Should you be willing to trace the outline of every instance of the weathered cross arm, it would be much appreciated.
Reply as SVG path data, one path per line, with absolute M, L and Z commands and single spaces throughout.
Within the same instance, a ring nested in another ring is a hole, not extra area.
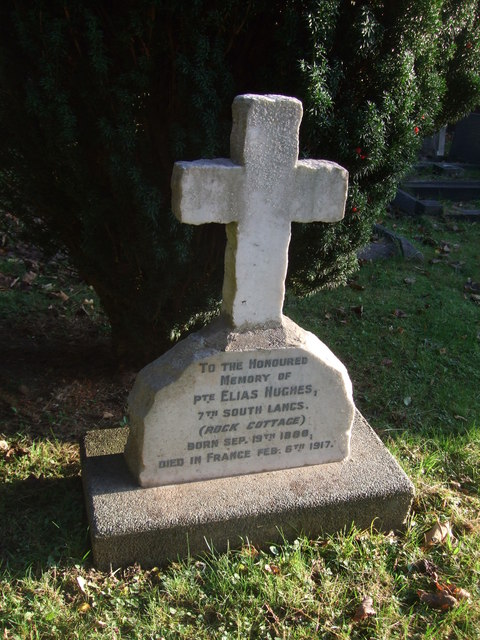
M 182 222 L 197 225 L 208 223 L 228 223 L 236 220 L 242 185 L 244 181 L 245 169 L 226 159 L 209 159 L 190 162 L 176 162 L 174 166 L 171 183 L 172 189 L 172 209 L 175 216 Z M 223 180 L 217 179 L 220 172 Z
M 290 216 L 292 221 L 305 223 L 315 221 L 332 222 L 341 220 L 344 216 L 348 185 L 348 171 L 334 162 L 323 160 L 307 160 L 298 160 L 295 170 L 294 192 L 299 196 L 290 200 Z
M 348 172 L 335 163 L 319 160 L 298 160 L 299 128 L 302 115 L 302 105 L 298 99 L 274 95 L 262 96 L 248 94 L 235 97 L 232 107 L 231 160 L 222 159 L 175 163 L 172 179 L 172 209 L 180 221 L 195 224 L 215 222 L 227 224 L 227 240 L 222 311 L 236 327 L 281 326 L 291 222 L 336 221 L 343 217 L 347 188 Z

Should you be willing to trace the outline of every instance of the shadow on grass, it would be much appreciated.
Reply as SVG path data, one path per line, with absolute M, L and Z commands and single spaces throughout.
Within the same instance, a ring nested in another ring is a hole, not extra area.
M 70 328 L 68 324 L 64 327 L 51 324 L 53 335 L 30 336 L 36 329 L 32 320 L 32 325 L 0 330 L 0 433 L 10 437 L 20 433 L 33 437 L 48 437 L 53 435 L 63 441 L 76 442 L 81 435 L 93 428 L 108 427 L 120 422 L 123 416 L 126 399 L 134 378 L 133 372 L 121 370 L 113 357 L 107 339 L 96 336 L 82 335 L 79 329 L 74 327 L 70 335 L 66 336 L 65 331 Z
M 87 522 L 83 501 L 81 477 L 57 478 L 51 479 L 30 477 L 26 480 L 3 484 L 0 488 L 0 516 L 2 524 L 2 534 L 0 540 L 0 567 L 9 569 L 13 573 L 21 573 L 30 569 L 36 574 L 53 565 L 67 566 L 82 561 L 89 549 Z

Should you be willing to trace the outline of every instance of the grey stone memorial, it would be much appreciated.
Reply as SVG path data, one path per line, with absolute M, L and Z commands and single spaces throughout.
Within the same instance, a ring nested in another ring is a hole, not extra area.
M 355 524 L 367 527 L 375 520 L 379 529 L 401 528 L 413 497 L 413 486 L 354 407 L 351 382 L 344 366 L 320 339 L 300 327 L 282 314 L 291 222 L 334 221 L 343 218 L 348 176 L 344 169 L 330 161 L 298 159 L 298 135 L 303 106 L 297 99 L 280 96 L 238 95 L 232 106 L 231 159 L 175 163 L 172 179 L 172 208 L 179 221 L 191 224 L 226 223 L 227 242 L 221 318 L 185 339 L 139 373 L 129 398 L 130 428 L 90 432 L 83 442 L 83 476 L 94 558 L 99 569 L 139 562 L 146 566 L 206 550 L 211 543 L 219 550 L 246 540 L 260 545 L 301 533 L 316 535 Z
M 473 112 L 456 123 L 452 143 L 449 154 L 449 160 L 478 165 L 480 164 L 480 112 Z
M 445 147 L 447 126 L 443 126 L 431 136 L 424 138 L 422 142 L 421 152 L 421 156 L 423 156 L 437 160 L 445 156 Z

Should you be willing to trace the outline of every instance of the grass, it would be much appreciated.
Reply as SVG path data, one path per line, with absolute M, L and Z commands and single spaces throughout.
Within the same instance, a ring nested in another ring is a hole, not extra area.
M 0 538 L 2 565 L 0 569 L 0 631 L 5 639 L 144 638 L 241 639 L 246 638 L 405 639 L 416 638 L 476 640 L 480 635 L 480 308 L 474 284 L 480 282 L 480 225 L 430 219 L 416 220 L 388 219 L 384 224 L 411 239 L 426 256 L 422 263 L 398 259 L 364 264 L 349 286 L 300 300 L 288 296 L 285 313 L 320 337 L 346 363 L 353 381 L 357 405 L 415 482 L 417 495 L 404 533 L 387 534 L 351 529 L 332 536 L 312 540 L 302 537 L 260 550 L 245 542 L 241 549 L 182 560 L 162 569 L 145 570 L 138 566 L 102 574 L 91 565 L 77 446 L 53 437 L 32 437 L 26 420 L 17 436 L 7 435 L 0 456 Z M 418 592 L 436 592 L 435 577 L 439 585 L 457 585 L 471 594 L 452 609 L 435 610 L 420 600 Z M 436 522 L 451 526 L 451 533 L 439 544 L 425 545 L 425 534 Z M 358 604 L 369 596 L 376 614 L 355 621 Z M 42 313 L 42 302 L 37 299 L 34 311 Z
M 1 261 L 1 273 L 13 281 L 2 293 L 1 309 L 3 318 L 7 321 L 19 315 L 45 314 L 46 310 L 52 315 L 68 318 L 80 314 L 91 318 L 97 325 L 98 329 L 105 330 L 105 319 L 99 305 L 98 299 L 92 287 L 88 287 L 84 283 L 76 281 L 75 274 L 69 269 L 65 257 L 61 256 L 53 259 L 46 265 L 38 265 L 35 261 L 31 268 L 27 269 L 23 260 L 17 257 L 9 256 Z
M 351 285 L 340 290 L 323 292 L 312 298 L 289 301 L 288 314 L 325 341 L 347 366 L 354 382 L 356 402 L 375 424 L 377 429 L 448 428 L 459 429 L 479 419 L 480 389 L 464 381 L 477 379 L 480 363 L 480 317 L 478 300 L 471 296 L 469 281 L 480 281 L 480 246 L 478 242 L 478 226 L 474 224 L 442 224 L 425 220 L 420 224 L 398 221 L 397 231 L 416 238 L 427 259 L 422 263 L 410 262 L 399 259 L 363 267 Z

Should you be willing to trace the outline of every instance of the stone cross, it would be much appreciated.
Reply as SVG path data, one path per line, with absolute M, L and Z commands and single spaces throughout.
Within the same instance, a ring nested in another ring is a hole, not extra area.
M 281 323 L 292 221 L 305 223 L 315 221 L 331 222 L 343 219 L 348 179 L 347 171 L 335 163 L 322 160 L 298 160 L 299 130 L 302 114 L 302 104 L 298 99 L 276 95 L 257 95 L 247 94 L 235 97 L 232 107 L 233 123 L 230 142 L 232 159 L 217 159 L 175 163 L 172 178 L 172 204 L 174 213 L 180 221 L 191 224 L 226 223 L 227 240 L 222 312 L 230 317 L 234 327 L 277 326 Z

